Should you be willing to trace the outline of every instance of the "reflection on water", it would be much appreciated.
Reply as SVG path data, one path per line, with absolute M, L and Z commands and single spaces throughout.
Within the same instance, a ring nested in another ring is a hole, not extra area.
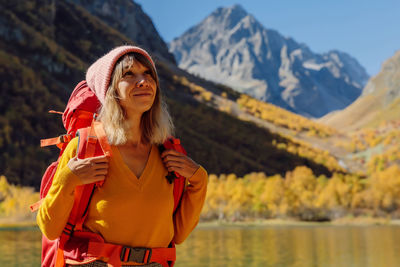
M 276 227 L 270 227 L 238 228 L 234 227 L 228 228 L 198 228 L 184 244 L 178 246 L 178 261 L 175 267 L 192 266 L 255 266 L 291 267 L 337 267 L 341 266 L 348 267 L 383 267 L 400 266 L 400 227 L 390 226 L 349 227 L 345 226 L 310 226 L 304 227 L 294 226 Z
M 336 226 L 275 226 L 273 227 L 254 227 L 250 228 L 236 227 L 230 227 L 200 228 L 196 229 L 185 243 L 178 246 L 176 267 L 219 266 L 306 267 L 390 267 L 400 266 L 400 227 L 392 226 L 374 226 L 358 227 Z M 41 235 L 39 231 L 34 229 L 0 229 L 0 266 L 40 266 Z
M 33 228 L 4 229 L 0 228 L 0 266 L 21 266 L 34 267 L 40 266 L 41 248 L 41 234 L 37 229 Z

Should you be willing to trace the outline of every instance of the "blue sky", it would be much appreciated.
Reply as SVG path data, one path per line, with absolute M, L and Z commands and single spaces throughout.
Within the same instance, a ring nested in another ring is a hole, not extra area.
M 133 0 L 141 5 L 143 9 L 152 19 L 158 31 L 166 43 L 179 36 L 192 26 L 198 23 L 217 8 L 231 6 L 238 3 L 267 28 L 276 30 L 285 36 L 294 38 L 297 42 L 306 44 L 313 52 L 322 53 L 334 49 L 346 52 L 357 59 L 366 69 L 370 75 L 378 74 L 382 63 L 400 49 L 400 0 L 328 0 L 324 1 L 318 0 L 231 0 Z

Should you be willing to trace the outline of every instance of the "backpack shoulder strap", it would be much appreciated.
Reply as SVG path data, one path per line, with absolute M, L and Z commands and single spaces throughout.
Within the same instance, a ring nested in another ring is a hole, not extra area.
M 85 221 L 89 204 L 96 187 L 97 186 L 103 186 L 104 181 L 77 186 L 74 192 L 74 204 L 60 240 L 60 246 L 63 246 L 75 230 L 82 230 L 84 221 Z M 79 137 L 78 141 L 77 156 L 78 158 L 82 159 L 96 156 L 105 155 L 111 156 L 111 148 L 107 141 L 104 131 L 100 122 L 96 122 L 94 118 L 90 127 L 79 129 L 77 133 Z
M 59 239 L 59 244 L 57 249 L 56 262 L 55 266 L 65 266 L 65 261 L 64 254 L 63 250 L 65 245 L 70 238 L 76 229 L 77 230 L 82 229 L 83 222 L 86 216 L 85 213 L 87 213 L 87 208 L 89 204 L 95 188 L 95 183 L 90 184 L 82 185 L 77 186 L 74 191 L 74 202 L 73 207 L 69 215 L 68 220 Z M 87 148 L 91 149 L 95 152 L 95 148 L 92 149 L 91 146 L 96 145 L 96 143 L 88 144 L 89 130 L 88 128 L 81 128 L 77 133 L 78 138 L 79 136 L 78 143 L 77 154 L 78 158 L 85 158 L 88 150 Z
M 186 178 L 182 176 L 175 172 L 169 172 L 167 176 L 166 177 L 167 179 L 171 184 L 173 181 L 174 185 L 173 193 L 174 197 L 174 213 L 175 213 L 180 203 L 186 184 Z M 179 139 L 174 137 L 169 137 L 159 148 L 161 153 L 165 150 L 173 149 L 186 155 L 187 153 L 181 144 Z
M 83 128 L 78 130 L 77 134 L 79 137 L 78 147 L 77 154 L 78 158 L 82 159 L 101 155 L 105 155 L 109 157 L 112 155 L 111 148 L 107 140 L 107 138 L 101 122 L 97 121 L 94 118 L 90 127 Z

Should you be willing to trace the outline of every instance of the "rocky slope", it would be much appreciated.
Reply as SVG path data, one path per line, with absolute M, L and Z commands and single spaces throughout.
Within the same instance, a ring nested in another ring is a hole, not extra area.
M 355 102 L 343 110 L 329 114 L 319 120 L 321 122 L 336 128 L 339 128 L 349 130 L 354 130 L 365 127 L 374 127 L 384 122 L 387 122 L 393 120 L 400 120 L 400 51 L 397 51 L 394 55 L 383 64 L 380 72 L 368 82 L 361 95 Z
M 99 18 L 109 26 L 122 33 L 135 43 L 140 46 L 151 52 L 156 56 L 168 61 L 175 62 L 174 56 L 168 52 L 168 48 L 166 43 L 162 39 L 155 28 L 153 23 L 149 16 L 143 12 L 141 6 L 133 1 L 129 0 L 67 0 L 70 2 L 80 5 L 87 11 Z
M 252 15 L 247 13 L 240 5 L 227 8 L 219 8 L 201 22 L 170 43 L 170 50 L 174 55 L 180 67 L 192 73 L 213 81 L 231 86 L 237 91 L 246 93 L 257 98 L 277 105 L 300 114 L 311 117 L 320 117 L 334 110 L 343 109 L 354 101 L 360 94 L 368 78 L 366 71 L 354 58 L 343 52 L 333 51 L 323 54 L 313 53 L 306 45 L 297 43 L 294 39 L 284 37 L 277 31 L 265 28 Z

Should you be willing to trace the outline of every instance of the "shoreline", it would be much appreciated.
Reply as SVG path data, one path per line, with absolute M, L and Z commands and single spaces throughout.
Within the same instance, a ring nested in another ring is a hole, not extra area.
M 36 220 L 20 220 L 13 218 L 0 218 L 0 230 L 15 228 L 27 228 L 25 229 L 33 228 L 37 228 L 39 229 L 36 223 Z
M 292 219 L 264 219 L 244 221 L 238 221 L 234 222 L 226 221 L 206 221 L 200 222 L 196 228 L 202 228 L 225 227 L 268 227 L 291 226 L 400 226 L 400 220 L 398 219 L 375 218 L 365 217 L 353 217 L 349 218 L 345 217 L 332 221 L 321 222 L 307 221 L 303 221 Z
M 204 221 L 200 221 L 196 227 L 197 228 L 206 228 L 229 227 L 268 227 L 291 226 L 400 226 L 400 219 L 394 219 L 392 220 L 384 218 L 356 217 L 345 217 L 332 221 L 320 222 L 306 221 L 302 221 L 294 219 L 258 219 L 243 221 L 234 221 L 236 222 L 222 220 Z M 19 221 L 11 219 L 1 218 L 0 221 L 0 230 L 17 228 L 30 229 L 36 228 L 39 229 L 35 221 Z

